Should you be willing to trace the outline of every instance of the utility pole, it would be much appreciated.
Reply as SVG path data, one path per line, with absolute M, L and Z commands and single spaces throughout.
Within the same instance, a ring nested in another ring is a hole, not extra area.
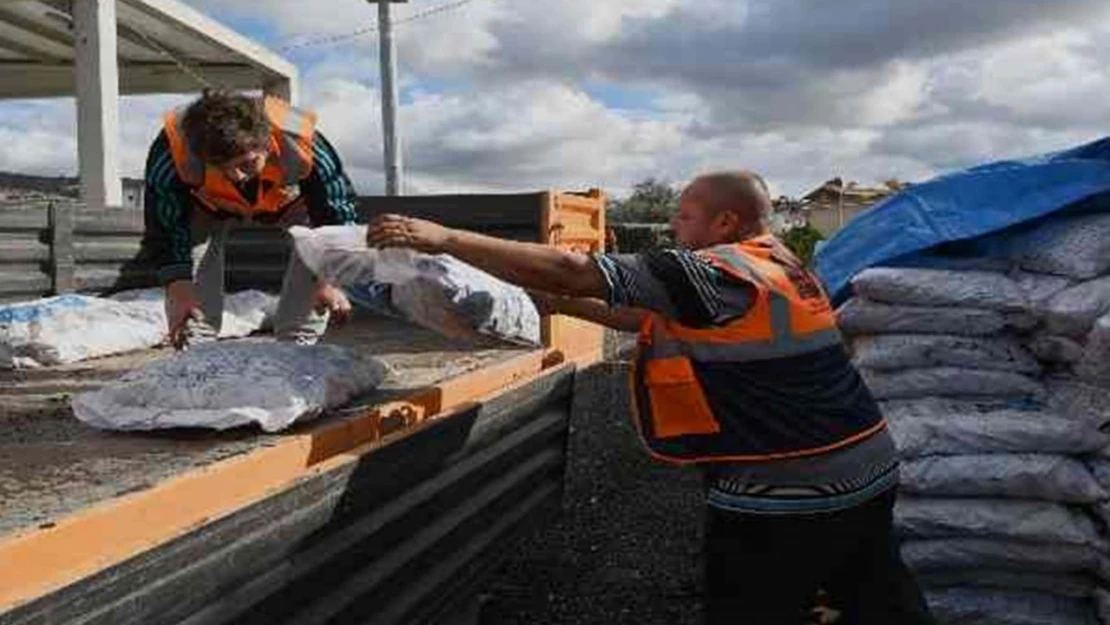
M 381 82 L 381 100 L 385 179 L 387 196 L 393 196 L 402 194 L 403 182 L 401 147 L 396 118 L 399 100 L 397 92 L 396 77 L 397 71 L 391 13 L 391 2 L 403 2 L 407 0 L 366 0 L 370 3 L 378 5 L 379 51 Z

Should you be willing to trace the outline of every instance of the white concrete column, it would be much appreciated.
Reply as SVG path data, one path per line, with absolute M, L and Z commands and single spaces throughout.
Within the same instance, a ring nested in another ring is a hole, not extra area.
M 76 40 L 76 101 L 77 105 L 79 162 L 82 198 L 87 205 L 94 207 L 122 205 L 123 197 L 119 169 L 119 92 L 116 19 L 116 0 L 78 0 L 72 3 Z
M 401 143 L 397 127 L 397 113 L 399 106 L 397 87 L 397 69 L 391 12 L 391 0 L 369 0 L 378 4 L 379 48 L 382 97 L 383 137 L 384 164 L 386 183 L 386 195 L 390 196 L 403 195 L 403 172 Z

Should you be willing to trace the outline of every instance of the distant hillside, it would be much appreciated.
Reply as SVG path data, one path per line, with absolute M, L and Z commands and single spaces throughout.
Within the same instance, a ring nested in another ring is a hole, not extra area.
M 0 172 L 0 202 L 8 203 L 26 201 L 60 200 L 76 201 L 81 194 L 78 179 L 71 177 L 56 177 L 29 175 L 10 172 Z M 141 205 L 142 197 L 143 181 L 138 179 L 123 178 L 124 194 L 124 205 L 137 207 Z

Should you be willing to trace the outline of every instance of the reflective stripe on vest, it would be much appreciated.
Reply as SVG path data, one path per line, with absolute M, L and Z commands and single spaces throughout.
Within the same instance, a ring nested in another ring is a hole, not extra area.
M 695 330 L 657 316 L 645 325 L 646 339 L 641 346 L 648 358 L 666 358 L 681 356 L 704 362 L 742 362 L 794 356 L 839 344 L 842 339 L 836 327 L 833 310 L 819 284 L 788 251 L 779 248 L 780 244 L 768 236 L 739 244 L 712 248 L 699 254 L 719 270 L 751 285 L 755 293 L 751 309 L 745 315 L 722 326 Z M 752 251 L 769 251 L 766 261 L 754 256 Z M 773 253 L 778 260 L 771 260 Z
M 183 182 L 192 188 L 194 197 L 209 210 L 247 216 L 259 213 L 279 213 L 300 198 L 299 182 L 309 176 L 313 167 L 313 145 L 316 118 L 313 113 L 294 109 L 280 99 L 267 97 L 264 101 L 264 113 L 271 127 L 271 134 L 268 147 L 269 155 L 267 162 L 259 176 L 259 188 L 255 202 L 248 201 L 237 188 L 218 168 L 205 164 L 189 146 L 183 127 L 184 108 L 167 112 L 164 117 L 164 127 L 173 160 L 179 176 Z
M 725 427 L 722 419 L 743 420 L 747 415 L 715 415 L 713 393 L 730 393 L 736 390 L 705 388 L 698 374 L 699 365 L 759 366 L 748 363 L 791 358 L 834 347 L 842 343 L 831 305 L 819 283 L 779 241 L 767 236 L 732 245 L 713 247 L 698 254 L 720 271 L 750 285 L 754 295 L 750 309 L 743 316 L 711 328 L 691 328 L 654 314 L 646 319 L 640 333 L 640 352 L 632 376 L 635 422 L 646 445 L 659 458 L 677 463 L 761 461 L 821 454 L 860 441 L 885 428 L 882 418 L 870 415 L 828 417 L 820 428 L 799 428 L 813 431 L 767 449 L 728 433 L 743 431 L 742 422 L 733 421 L 733 427 Z M 789 430 L 789 424 L 765 422 L 769 430 Z M 844 367 L 850 367 L 845 354 Z

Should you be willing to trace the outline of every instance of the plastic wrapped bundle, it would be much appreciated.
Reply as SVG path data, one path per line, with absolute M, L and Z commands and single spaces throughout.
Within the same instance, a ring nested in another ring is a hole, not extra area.
M 1036 333 L 1026 341 L 1026 347 L 1037 360 L 1050 365 L 1067 365 L 1076 362 L 1082 358 L 1084 350 L 1084 346 L 1074 339 L 1064 336 Z
M 937 620 L 944 625 L 1099 625 L 1089 601 L 1042 593 L 975 588 L 953 587 L 926 591 L 926 599 Z
M 295 250 L 315 275 L 343 286 L 358 299 L 374 301 L 380 294 L 375 285 L 392 284 L 390 305 L 411 321 L 452 338 L 472 338 L 478 334 L 493 336 L 513 342 L 534 345 L 540 344 L 540 315 L 527 292 L 447 255 L 429 255 L 402 249 L 377 250 L 366 246 L 366 226 L 329 226 L 315 229 L 296 227 L 291 229 Z
M 891 369 L 924 368 L 943 366 L 1011 371 L 1026 373 L 1039 373 L 1040 366 L 1032 354 L 1015 339 L 1007 337 L 968 337 L 944 335 L 882 335 L 859 337 L 852 341 L 853 359 L 858 366 L 873 369 Z
M 1029 306 L 1024 290 L 1013 280 L 1003 274 L 975 271 L 956 271 L 910 268 L 872 268 L 859 273 L 852 281 L 853 290 L 863 298 L 874 301 L 900 305 L 969 308 L 1005 311 L 1025 311 Z
M 940 253 L 933 251 L 919 253 L 889 261 L 885 266 L 955 271 L 974 271 L 1001 274 L 1006 273 L 1013 269 L 1013 264 L 1009 259 L 1007 250 L 999 250 L 999 257 L 967 255 L 973 251 L 962 252 L 958 254 Z
M 1012 248 L 1015 252 L 1014 261 L 1028 271 L 1065 276 L 1077 279 L 1090 279 L 1110 272 L 1110 215 L 1098 214 L 1078 217 L 1052 219 L 1043 222 L 1034 229 L 1015 237 L 1012 241 Z
M 903 416 L 884 409 L 891 431 L 901 456 L 905 458 L 939 455 L 998 454 L 1032 452 L 1051 454 L 1081 454 L 1094 452 L 1110 444 L 1110 436 L 1087 424 L 1050 412 L 1003 410 L 979 414 L 965 414 L 940 412 L 922 416 Z
M 931 499 L 905 497 L 898 500 L 895 507 L 895 524 L 900 534 L 908 538 L 998 538 L 1023 541 L 1057 543 L 1105 548 L 1105 542 L 1101 539 L 1092 519 L 1080 510 L 1057 503 L 1031 500 L 996 499 Z
M 954 398 L 937 396 L 911 399 L 893 400 L 884 401 L 880 403 L 883 413 L 890 418 L 945 417 L 957 418 L 957 417 L 981 415 L 1002 410 L 1033 410 L 1038 406 L 1021 401 L 1014 401 L 1003 398 Z
M 932 588 L 955 587 L 970 587 L 1020 592 L 1024 591 L 1048 594 L 1055 596 L 1079 599 L 1089 599 L 1097 587 L 1097 583 L 1094 577 L 1082 573 L 1054 574 L 1008 570 L 979 569 L 971 570 L 958 568 L 932 571 L 920 575 L 919 580 L 924 586 Z
M 935 334 L 965 336 L 987 336 L 999 333 L 1007 327 L 1007 318 L 1001 312 L 981 309 L 910 306 L 899 306 L 873 302 L 859 298 L 852 298 L 837 310 L 838 325 L 845 334 L 855 336 L 885 334 Z
M 202 344 L 182 353 L 152 362 L 128 373 L 116 382 L 98 390 L 76 396 L 72 402 L 74 414 L 82 421 L 98 428 L 114 430 L 151 430 L 177 427 L 225 429 L 257 422 L 267 432 L 280 431 L 299 421 L 311 419 L 377 387 L 389 372 L 383 363 L 345 348 L 331 345 L 300 346 L 293 344 L 247 340 L 234 342 Z
M 0 306 L 0 368 L 34 368 L 75 362 L 102 356 L 153 347 L 161 343 L 166 332 L 165 312 L 160 306 L 151 306 L 74 294 L 67 294 L 36 301 Z
M 226 294 L 223 303 L 223 312 L 219 334 L 219 338 L 240 338 L 248 336 L 271 325 L 278 305 L 278 297 L 258 290 L 245 290 Z M 122 291 L 109 296 L 110 300 L 149 306 L 155 315 L 160 314 L 164 320 L 165 292 L 162 288 L 143 289 Z
M 415 262 L 421 254 L 408 249 L 394 248 L 380 250 L 366 245 L 367 226 L 361 225 L 312 227 L 295 226 L 288 230 L 293 239 L 295 253 L 316 276 L 338 285 L 349 286 L 377 282 L 396 284 L 416 277 L 420 274 Z
M 967 397 L 981 396 L 994 397 L 1028 397 L 1041 395 L 1044 389 L 1036 379 L 1014 372 L 951 367 L 937 367 L 935 368 L 907 369 L 891 371 L 861 369 L 861 374 L 875 399 L 909 399 L 940 396 Z
M 1091 329 L 1097 319 L 1110 311 L 1110 275 L 1093 281 L 1080 283 L 1061 291 L 1047 301 L 1044 312 L 1045 327 L 1049 333 L 1082 339 Z
M 415 279 L 395 285 L 392 290 L 392 305 L 408 318 L 418 324 L 449 336 L 464 338 L 479 333 L 522 344 L 538 345 L 541 339 L 540 316 L 531 297 L 522 289 L 499 280 L 450 256 L 430 256 L 421 263 L 422 269 L 426 265 L 437 265 L 436 269 Z
M 1110 624 L 1110 590 L 1103 588 L 1098 588 L 1094 593 L 1094 599 L 1096 610 L 1102 625 Z M 1103 580 L 1110 579 L 1110 577 L 1104 577 Z
M 1107 389 L 1076 379 L 1058 378 L 1051 378 L 1045 382 L 1047 406 L 1051 409 L 1076 420 L 1101 428 L 1110 423 L 1110 401 L 1107 401 Z
M 1073 280 L 1065 277 L 1034 273 L 1023 271 L 1016 271 L 1010 276 L 1023 292 L 1029 304 L 1030 310 L 1039 315 L 1043 314 L 1044 309 L 1050 299 L 1057 294 L 1073 284 Z
M 1060 455 L 1026 453 L 1022 454 L 990 454 L 923 457 L 905 461 L 902 466 L 901 488 L 908 494 L 937 497 L 993 497 L 1033 499 L 1078 504 L 1090 504 L 1105 498 L 1109 495 L 1099 484 L 1085 465 L 1076 459 Z
M 1110 570 L 1110 562 L 1104 554 L 1091 546 L 1028 542 L 987 538 L 942 538 L 904 541 L 901 546 L 901 553 L 908 566 L 917 572 L 959 569 L 979 570 L 986 569 L 1065 574 L 1087 573 L 1105 578 Z
M 1110 386 L 1110 315 L 1104 315 L 1098 319 L 1088 337 L 1081 356 L 1075 364 L 1074 369 L 1079 378 L 1103 386 Z

